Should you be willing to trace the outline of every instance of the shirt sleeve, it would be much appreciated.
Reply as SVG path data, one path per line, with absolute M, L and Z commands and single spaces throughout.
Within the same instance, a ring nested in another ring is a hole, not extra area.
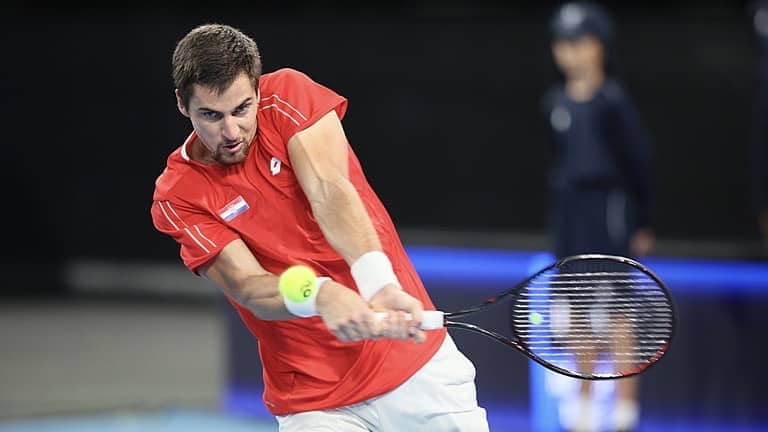
M 309 127 L 332 110 L 336 110 L 338 117 L 343 118 L 347 105 L 347 100 L 328 88 L 314 81 L 306 75 L 293 69 L 283 69 L 272 74 L 269 84 L 260 89 L 262 90 L 260 106 L 260 110 L 271 110 L 270 114 L 282 139 L 283 143 L 287 143 L 295 134 Z
M 640 117 L 634 104 L 626 92 L 622 91 L 621 96 L 614 105 L 613 113 L 618 136 L 619 150 L 624 171 L 628 176 L 628 182 L 634 193 L 637 204 L 637 217 L 638 228 L 647 227 L 651 225 L 650 209 L 652 205 L 654 176 L 651 149 L 647 130 L 641 124 Z
M 181 203 L 170 200 L 154 200 L 151 209 L 151 213 L 154 226 L 161 232 L 170 236 L 180 244 L 180 255 L 186 267 L 197 275 L 199 268 L 217 256 L 222 249 L 231 242 L 239 238 L 238 234 L 206 212 L 192 208 Z

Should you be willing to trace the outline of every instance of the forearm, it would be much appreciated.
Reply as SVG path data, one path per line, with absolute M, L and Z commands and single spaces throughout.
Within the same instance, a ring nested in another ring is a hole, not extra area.
M 330 244 L 336 251 L 340 253 L 347 263 L 351 265 L 364 253 L 376 250 L 382 250 L 381 244 L 376 231 L 354 186 L 345 178 L 340 176 L 330 179 L 320 179 L 317 185 L 318 190 L 311 194 L 310 201 L 313 213 L 323 233 Z
M 270 274 L 268 275 L 256 276 L 250 277 L 243 282 L 244 286 L 242 290 L 242 294 L 238 300 L 240 304 L 252 312 L 257 317 L 264 320 L 283 320 L 295 318 L 286 308 L 283 298 L 278 287 L 278 276 Z
M 300 308 L 294 315 L 286 306 L 286 302 L 279 290 L 278 285 L 279 277 L 271 274 L 266 275 L 253 276 L 242 281 L 243 287 L 235 297 L 237 302 L 242 306 L 253 312 L 256 317 L 263 320 L 289 320 L 301 316 L 307 316 L 320 315 L 331 322 L 330 329 L 333 333 L 336 329 L 343 332 L 342 328 L 347 324 L 346 319 L 350 317 L 357 321 L 366 321 L 369 325 L 372 318 L 369 307 L 360 297 L 357 293 L 340 284 L 328 279 L 318 279 L 316 296 L 312 298 L 312 312 L 308 315 L 301 314 L 308 310 Z M 332 317 L 343 316 L 337 321 Z
M 329 244 L 341 255 L 348 264 L 357 288 L 363 298 L 368 301 L 383 287 L 389 285 L 399 286 L 392 264 L 384 252 L 376 230 L 356 189 L 350 180 L 348 143 L 336 113 L 332 111 L 311 127 L 295 135 L 288 143 L 289 154 L 297 177 L 311 206 L 314 217 Z
M 235 279 L 215 269 L 210 269 L 205 275 L 241 306 L 247 309 L 260 319 L 267 320 L 283 320 L 295 318 L 286 308 L 283 298 L 279 291 L 278 285 L 279 277 L 269 273 L 239 277 Z

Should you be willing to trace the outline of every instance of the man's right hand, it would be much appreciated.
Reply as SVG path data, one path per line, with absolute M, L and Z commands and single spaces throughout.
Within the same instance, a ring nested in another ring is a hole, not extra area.
M 343 342 L 355 342 L 368 339 L 386 338 L 400 340 L 412 339 L 422 343 L 426 335 L 420 330 L 412 328 L 413 322 L 405 319 L 405 311 L 420 318 L 421 314 L 421 304 L 403 292 L 398 288 L 394 294 L 387 294 L 388 289 L 373 299 L 383 302 L 382 310 L 390 310 L 389 319 L 381 320 L 377 319 L 375 313 L 357 292 L 331 280 L 323 283 L 316 300 L 317 304 L 317 310 L 330 332 Z M 409 303 L 402 298 L 410 299 Z M 384 301 L 385 297 L 392 301 Z
M 380 337 L 379 324 L 376 319 L 375 315 L 368 305 L 357 292 L 333 281 L 329 280 L 323 283 L 317 295 L 317 309 L 327 328 L 340 340 L 344 342 L 354 342 L 367 339 L 375 339 Z
M 420 325 L 423 319 L 423 306 L 420 301 L 404 291 L 398 286 L 390 284 L 381 289 L 371 298 L 370 304 L 373 310 L 387 312 L 387 318 L 381 322 L 381 332 L 384 337 L 396 339 L 407 339 L 411 338 L 418 343 L 423 343 L 426 339 L 426 335 L 424 331 L 420 329 Z M 406 314 L 410 315 L 410 319 L 406 319 Z

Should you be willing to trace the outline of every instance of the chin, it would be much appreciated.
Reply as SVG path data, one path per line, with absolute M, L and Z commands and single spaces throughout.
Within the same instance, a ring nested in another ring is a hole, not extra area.
M 234 155 L 219 154 L 214 158 L 217 162 L 223 165 L 233 165 L 241 163 L 246 159 L 250 145 L 243 147 L 239 153 Z

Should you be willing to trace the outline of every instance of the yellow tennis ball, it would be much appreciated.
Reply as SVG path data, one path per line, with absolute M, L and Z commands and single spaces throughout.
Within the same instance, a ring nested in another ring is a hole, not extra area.
M 543 321 L 543 316 L 538 312 L 531 312 L 529 315 L 529 320 L 532 324 L 537 325 L 542 323 Z
M 312 269 L 303 265 L 294 265 L 285 270 L 280 276 L 279 281 L 279 289 L 282 295 L 289 300 L 298 303 L 303 302 L 312 296 L 316 288 L 316 275 Z

